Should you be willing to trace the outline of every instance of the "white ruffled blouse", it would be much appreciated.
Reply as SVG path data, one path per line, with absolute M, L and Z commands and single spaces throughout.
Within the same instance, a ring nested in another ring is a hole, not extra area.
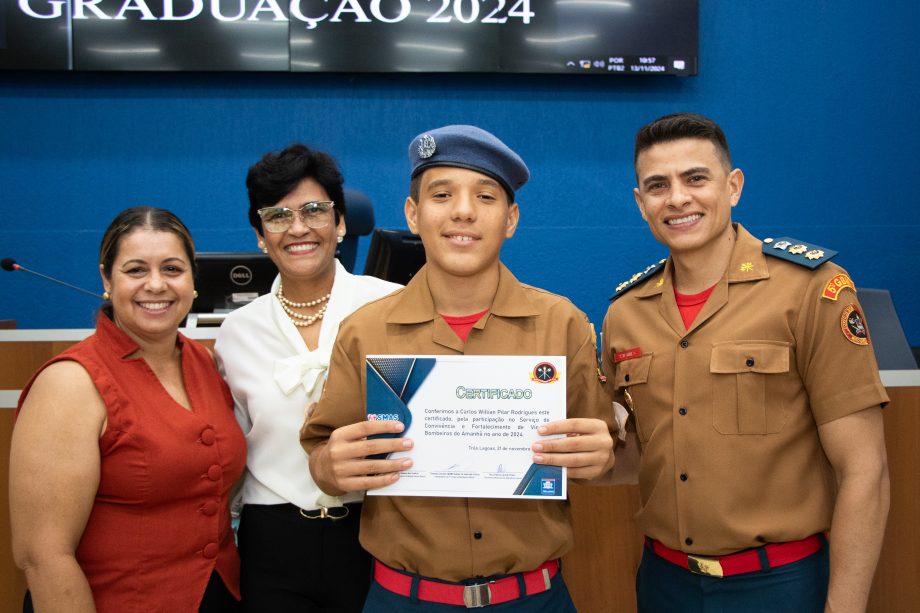
M 290 503 L 307 510 L 341 504 L 342 500 L 326 496 L 313 481 L 310 475 L 307 456 L 300 444 L 299 433 L 304 421 L 306 408 L 319 398 L 325 379 L 334 342 L 340 322 L 352 312 L 367 303 L 390 293 L 401 286 L 372 277 L 352 275 L 336 260 L 335 279 L 325 315 L 322 321 L 317 349 L 312 351 L 307 348 L 297 329 L 282 309 L 276 295 L 280 277 L 275 279 L 270 293 L 229 314 L 218 332 L 215 347 L 219 365 L 234 397 L 236 415 L 247 439 L 247 468 L 241 492 L 242 504 L 277 504 Z M 363 492 L 353 492 L 344 496 L 344 503 L 362 500 Z

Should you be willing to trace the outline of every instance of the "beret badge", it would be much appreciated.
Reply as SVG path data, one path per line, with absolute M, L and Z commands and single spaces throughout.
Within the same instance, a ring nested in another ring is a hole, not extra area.
M 434 138 L 428 134 L 424 134 L 419 138 L 418 154 L 420 158 L 425 159 L 429 158 L 435 153 L 436 145 Z

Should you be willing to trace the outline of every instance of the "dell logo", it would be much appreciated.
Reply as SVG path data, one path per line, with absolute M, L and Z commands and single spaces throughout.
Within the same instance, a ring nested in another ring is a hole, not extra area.
M 233 283 L 237 285 L 244 286 L 250 284 L 253 278 L 253 273 L 247 266 L 241 265 L 237 265 L 230 270 L 230 278 Z

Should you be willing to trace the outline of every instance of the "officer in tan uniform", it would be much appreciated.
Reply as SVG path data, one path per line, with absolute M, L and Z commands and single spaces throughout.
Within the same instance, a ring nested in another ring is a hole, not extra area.
M 567 359 L 567 419 L 542 426 L 541 433 L 570 435 L 534 444 L 534 463 L 568 467 L 571 478 L 590 479 L 608 471 L 613 462 L 611 430 L 615 428 L 609 398 L 598 381 L 594 332 L 586 317 L 565 298 L 520 283 L 499 260 L 500 247 L 514 234 L 520 214 L 513 193 L 527 181 L 529 173 L 521 158 L 491 134 L 471 126 L 447 126 L 417 136 L 411 143 L 412 181 L 404 208 L 409 228 L 422 239 L 428 261 L 406 287 L 355 312 L 341 325 L 333 352 L 327 385 L 301 436 L 316 483 L 330 495 L 381 487 L 396 481 L 412 459 L 371 459 L 367 456 L 411 449 L 409 438 L 366 439 L 370 436 L 402 431 L 400 421 L 366 421 L 365 356 L 376 354 L 449 355 L 564 355 Z M 556 500 L 368 496 L 365 500 L 360 531 L 360 543 L 376 558 L 374 578 L 364 611 L 431 611 L 455 611 L 484 604 L 496 611 L 575 611 L 559 570 L 558 559 L 571 548 L 573 538 L 567 502 Z
M 629 455 L 641 450 L 638 475 L 642 505 L 636 521 L 648 538 L 636 581 L 640 612 L 864 611 L 882 540 L 889 501 L 888 477 L 880 407 L 887 404 L 856 290 L 845 270 L 828 261 L 836 252 L 790 238 L 758 240 L 730 219 L 740 197 L 745 177 L 732 167 L 728 147 L 721 128 L 705 117 L 685 113 L 663 117 L 639 130 L 635 147 L 636 201 L 655 238 L 669 248 L 670 256 L 619 286 L 604 321 L 603 360 L 609 388 L 629 412 L 630 432 L 615 473 L 630 464 Z

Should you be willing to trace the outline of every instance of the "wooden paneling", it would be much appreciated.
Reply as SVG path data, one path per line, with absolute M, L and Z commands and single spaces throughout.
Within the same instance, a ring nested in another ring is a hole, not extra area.
M 14 390 L 19 389 L 27 383 L 33 372 L 49 359 L 75 343 L 73 341 L 47 342 L 0 342 L 0 389 Z
M 643 537 L 632 518 L 639 509 L 638 487 L 625 485 L 596 487 L 570 484 L 569 489 L 575 533 L 574 549 L 562 559 L 564 576 L 579 613 L 604 612 L 627 612 L 636 610 L 635 587 L 635 574 L 639 564 Z
M 892 613 L 920 611 L 920 590 L 917 585 L 920 580 L 920 387 L 887 388 L 891 402 L 884 411 L 886 440 L 891 486 L 891 504 L 883 547 L 869 600 L 868 613 Z
M 632 519 L 639 506 L 638 488 L 634 486 L 589 487 L 571 484 L 570 493 L 575 531 L 575 547 L 563 560 L 566 581 L 580 613 L 603 613 L 635 610 L 634 578 L 641 554 L 642 538 Z M 916 586 L 920 571 L 920 434 L 920 387 L 887 388 L 892 402 L 885 411 L 885 424 L 891 479 L 892 503 L 885 540 L 869 603 L 869 613 L 920 611 L 920 593 Z M 11 561 L 7 485 L 10 434 L 12 430 L 13 410 L 0 410 L 0 612 L 20 611 L 25 579 Z M 74 343 L 70 342 L 0 342 L 0 389 L 19 389 L 40 364 Z M 213 341 L 203 340 L 204 345 L 213 346 Z

